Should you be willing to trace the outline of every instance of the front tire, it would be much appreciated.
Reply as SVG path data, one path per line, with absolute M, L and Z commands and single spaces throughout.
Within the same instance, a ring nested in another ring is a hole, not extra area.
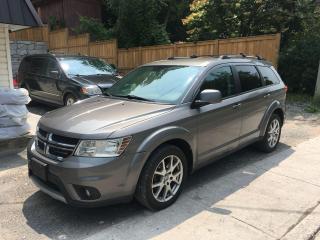
M 280 138 L 281 134 L 282 122 L 278 114 L 273 114 L 269 120 L 266 130 L 265 135 L 264 135 L 262 140 L 257 143 L 257 148 L 262 151 L 268 153 L 272 152 L 273 151 L 277 148 Z
M 73 104 L 77 102 L 77 98 L 71 94 L 69 94 L 65 97 L 64 101 L 64 105 L 67 106 L 73 105 Z
M 181 149 L 173 145 L 164 145 L 156 150 L 151 156 L 144 167 L 139 180 L 136 191 L 136 199 L 143 205 L 151 210 L 160 210 L 169 206 L 175 202 L 180 194 L 185 183 L 188 171 L 187 168 L 187 161 L 185 155 Z

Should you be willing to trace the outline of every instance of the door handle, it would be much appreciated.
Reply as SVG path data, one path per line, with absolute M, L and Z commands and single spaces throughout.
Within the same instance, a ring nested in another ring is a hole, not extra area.
M 243 104 L 239 103 L 232 106 L 233 109 L 237 109 L 237 108 L 241 107 L 241 105 Z
M 268 98 L 271 94 L 269 93 L 265 95 L 264 94 L 264 98 Z

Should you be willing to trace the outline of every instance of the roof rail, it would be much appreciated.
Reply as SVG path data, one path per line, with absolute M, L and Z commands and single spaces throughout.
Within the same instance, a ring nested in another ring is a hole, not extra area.
M 192 55 L 188 57 L 179 57 L 181 56 L 177 57 L 173 56 L 168 58 L 168 60 L 183 59 L 196 58 L 199 56 L 195 55 Z
M 254 56 L 248 56 L 243 53 L 238 54 L 240 55 L 221 55 L 220 58 L 223 59 L 238 58 L 244 58 L 253 59 L 262 60 L 266 60 L 266 59 L 258 55 Z

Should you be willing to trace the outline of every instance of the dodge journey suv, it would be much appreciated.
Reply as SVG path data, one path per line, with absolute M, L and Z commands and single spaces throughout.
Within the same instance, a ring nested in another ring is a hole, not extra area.
M 271 152 L 277 147 L 285 117 L 285 107 L 286 87 L 272 65 L 258 57 L 237 56 L 173 58 L 144 65 L 131 72 L 115 84 L 103 95 L 84 100 L 70 106 L 47 113 L 39 121 L 36 138 L 30 142 L 28 149 L 28 158 L 29 176 L 42 191 L 56 199 L 75 206 L 92 206 L 129 201 L 134 197 L 142 204 L 151 210 L 160 210 L 172 204 L 178 197 L 189 175 L 201 167 L 250 144 L 254 144 L 264 152 Z
M 97 58 L 84 56 L 72 55 L 38 54 L 25 57 L 20 65 L 18 73 L 18 82 L 20 86 L 28 89 L 31 99 L 56 105 L 70 105 L 79 100 L 87 98 L 92 96 L 101 94 L 113 85 L 119 77 L 116 71 L 112 66 Z

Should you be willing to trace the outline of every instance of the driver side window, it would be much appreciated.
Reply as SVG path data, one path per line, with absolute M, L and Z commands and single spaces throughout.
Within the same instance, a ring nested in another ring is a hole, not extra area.
M 225 66 L 223 67 L 217 68 L 210 71 L 206 77 L 200 90 L 202 91 L 206 89 L 208 89 L 219 90 L 221 93 L 223 98 L 234 95 L 236 92 L 235 82 L 234 79 L 231 68 L 229 66 Z

